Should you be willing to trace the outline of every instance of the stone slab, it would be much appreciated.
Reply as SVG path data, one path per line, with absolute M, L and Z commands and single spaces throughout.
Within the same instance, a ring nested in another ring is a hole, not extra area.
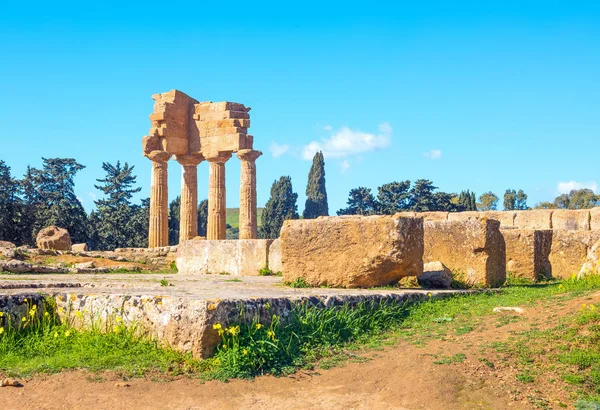
M 283 272 L 282 258 L 281 253 L 281 240 L 278 238 L 272 242 L 269 246 L 268 251 L 268 267 L 272 272 L 277 273 Z
M 588 252 L 597 241 L 600 240 L 600 231 L 578 231 L 554 230 L 553 233 L 552 247 L 549 259 L 552 266 L 552 273 L 553 277 L 568 278 L 578 274 L 581 268 L 588 256 Z
M 523 229 L 552 229 L 552 216 L 553 210 L 539 209 L 541 210 L 530 210 L 516 211 L 514 222 L 514 226 Z
M 578 210 L 554 209 L 552 215 L 552 229 L 588 231 L 590 230 L 590 210 Z

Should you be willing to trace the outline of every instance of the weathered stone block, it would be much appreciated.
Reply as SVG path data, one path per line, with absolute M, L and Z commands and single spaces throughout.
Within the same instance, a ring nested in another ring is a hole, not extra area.
M 514 227 L 514 222 L 516 215 L 516 211 L 485 211 L 480 213 L 484 217 L 490 219 L 498 220 L 502 227 Z
M 281 240 L 278 238 L 271 243 L 268 248 L 268 267 L 273 273 L 283 272 L 282 260 L 281 251 Z
M 430 211 L 432 212 L 423 212 L 417 213 L 417 217 L 423 217 L 423 218 L 425 222 L 430 221 L 447 221 L 450 213 L 448 212 Z
M 577 210 L 555 209 L 552 214 L 552 229 L 571 230 L 579 230 L 586 231 L 590 230 L 590 210 Z
M 596 230 L 600 230 L 600 207 L 598 207 L 590 209 L 590 229 L 596 231 Z
M 506 257 L 507 263 L 506 270 L 516 276 L 534 280 L 544 277 L 548 278 L 552 277 L 552 266 L 550 262 L 549 257 L 551 251 L 553 234 L 551 230 L 538 230 L 511 228 L 503 228 L 501 229 L 506 245 Z
M 514 226 L 523 229 L 552 229 L 552 216 L 553 210 L 539 209 L 541 210 L 530 210 L 516 211 L 516 215 L 514 221 Z
M 472 285 L 496 287 L 502 285 L 506 278 L 506 249 L 503 236 L 500 231 L 500 221 L 485 219 L 450 222 L 425 222 L 424 227 L 425 248 L 424 257 L 424 263 L 437 261 L 441 262 L 467 283 Z
M 250 239 L 252 240 L 195 240 L 185 241 L 177 247 L 176 264 L 180 274 L 209 274 L 228 273 L 232 275 L 258 275 L 259 270 L 268 266 L 268 248 L 273 240 Z
M 70 236 L 67 230 L 62 228 L 59 228 L 55 226 L 50 226 L 41 230 L 40 230 L 36 238 L 37 247 L 40 249 L 65 250 L 66 251 L 71 250 L 71 241 Z
M 80 244 L 73 244 L 71 248 L 72 251 L 75 252 L 84 252 L 88 251 L 88 247 L 86 243 L 82 243 Z
M 477 220 L 481 218 L 481 213 L 476 211 L 466 211 L 464 212 L 452 212 L 448 214 L 447 221 L 450 222 L 461 222 L 471 220 Z
M 588 256 L 588 252 L 597 241 L 600 240 L 600 231 L 576 231 L 554 230 L 553 235 L 552 248 L 549 258 L 552 265 L 552 273 L 553 277 L 568 278 L 579 273 L 581 268 Z
M 421 218 L 407 218 L 395 216 L 367 216 L 322 217 L 314 220 L 289 220 L 284 222 L 281 232 L 281 241 L 283 272 L 283 281 L 292 282 L 300 278 L 314 286 L 326 285 L 351 288 L 380 286 L 398 282 L 402 277 L 420 275 L 423 268 L 423 222 Z
M 578 274 L 578 278 L 582 278 L 588 275 L 593 274 L 600 274 L 600 239 L 588 250 L 588 254 L 585 262 L 580 270 Z
M 0 241 L 0 248 L 7 248 L 11 249 L 16 248 L 16 245 L 14 243 L 7 241 Z

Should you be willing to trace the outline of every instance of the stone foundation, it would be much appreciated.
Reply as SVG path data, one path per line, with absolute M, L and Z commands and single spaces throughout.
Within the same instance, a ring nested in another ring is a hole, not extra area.
M 506 248 L 500 229 L 500 222 L 494 220 L 483 219 L 458 222 L 425 222 L 424 227 L 424 234 L 425 242 L 424 263 L 439 261 L 449 268 L 459 278 L 471 285 L 497 287 L 503 284 L 506 278 Z

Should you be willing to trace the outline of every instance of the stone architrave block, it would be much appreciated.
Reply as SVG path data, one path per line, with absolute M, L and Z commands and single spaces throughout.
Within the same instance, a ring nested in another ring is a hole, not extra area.
M 553 210 L 539 209 L 541 210 L 528 210 L 516 211 L 516 215 L 514 221 L 514 226 L 518 228 L 525 229 L 552 229 L 552 218 Z
M 217 274 L 224 273 L 247 276 L 258 275 L 259 270 L 268 266 L 268 248 L 273 240 L 250 239 L 246 240 L 194 240 L 182 242 L 178 247 L 175 259 L 179 273 L 188 275 L 201 274 Z
M 552 228 L 555 230 L 559 229 L 564 230 L 569 230 L 590 231 L 590 210 L 577 210 L 557 209 L 552 212 Z
M 405 276 L 417 276 L 423 272 L 423 218 L 408 218 L 394 215 L 392 216 L 358 216 L 322 217 L 311 220 L 289 220 L 284 222 L 281 232 L 281 247 L 284 283 L 301 279 L 313 286 L 328 286 L 352 288 L 367 288 L 395 283 Z
M 552 250 L 549 257 L 552 268 L 552 273 L 553 277 L 568 278 L 579 273 L 582 266 L 585 263 L 588 256 L 588 252 L 600 238 L 600 231 L 579 231 L 553 230 Z
M 498 220 L 502 227 L 514 227 L 514 222 L 516 215 L 516 211 L 485 211 L 480 213 L 484 217 L 490 219 Z
M 448 214 L 447 221 L 450 222 L 459 222 L 471 220 L 475 220 L 480 219 L 481 215 L 481 213 L 476 211 L 467 211 L 463 212 L 452 212 Z
M 425 242 L 424 263 L 439 261 L 447 267 L 459 278 L 471 285 L 491 287 L 497 287 L 503 284 L 506 278 L 506 249 L 503 236 L 500 231 L 500 221 L 483 219 L 449 222 L 425 222 L 424 227 L 424 234 Z
M 424 221 L 424 222 L 431 221 L 447 221 L 450 213 L 449 212 L 435 211 L 432 211 L 428 212 L 423 212 L 417 213 L 417 217 L 423 217 Z
M 533 280 L 534 281 L 543 277 L 549 278 L 552 277 L 552 268 L 549 257 L 551 251 L 553 234 L 552 230 L 538 230 L 511 228 L 503 228 L 501 229 L 506 245 L 506 270 L 516 276 Z

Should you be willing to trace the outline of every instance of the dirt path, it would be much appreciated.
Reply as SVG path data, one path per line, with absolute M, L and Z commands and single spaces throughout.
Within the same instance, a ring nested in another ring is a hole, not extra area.
M 24 388 L 0 388 L 0 408 L 7 409 L 33 408 L 38 409 L 236 409 L 244 408 L 277 409 L 523 409 L 532 408 L 529 398 L 543 390 L 544 394 L 562 399 L 563 393 L 542 381 L 533 385 L 519 384 L 514 377 L 514 369 L 501 367 L 493 369 L 481 362 L 482 356 L 496 361 L 484 347 L 495 341 L 505 340 L 515 332 L 528 329 L 533 325 L 544 327 L 554 325 L 561 315 L 578 309 L 581 303 L 600 303 L 600 294 L 565 302 L 558 310 L 561 314 L 548 314 L 548 309 L 531 308 L 517 321 L 507 321 L 503 326 L 491 325 L 463 335 L 432 342 L 421 348 L 402 341 L 382 351 L 369 353 L 366 362 L 347 362 L 341 367 L 311 372 L 299 372 L 289 377 L 260 377 L 253 380 L 236 380 L 226 383 L 215 381 L 203 383 L 197 380 L 185 378 L 172 381 L 131 380 L 125 388 L 122 381 L 112 373 L 102 374 L 103 382 L 94 381 L 97 375 L 79 371 L 47 376 L 37 376 L 24 382 Z M 463 352 L 467 358 L 460 363 L 436 364 L 440 357 L 449 357 Z M 499 317 L 493 316 L 488 322 L 497 321 Z

